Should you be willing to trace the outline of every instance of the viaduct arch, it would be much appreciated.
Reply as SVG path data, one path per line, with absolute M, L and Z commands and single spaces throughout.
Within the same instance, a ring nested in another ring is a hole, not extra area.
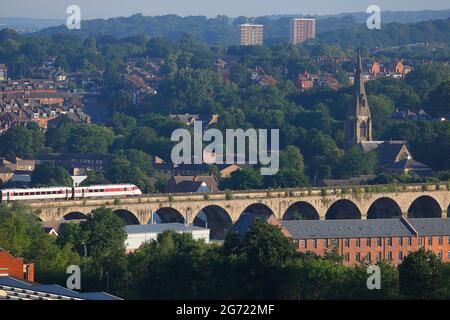
M 399 190 L 377 191 L 365 191 L 362 187 L 354 191 L 350 192 L 338 188 L 332 189 L 304 189 L 266 190 L 233 192 L 231 197 L 225 193 L 201 194 L 146 195 L 141 197 L 123 198 L 116 202 L 111 199 L 97 199 L 50 201 L 33 202 L 28 204 L 36 211 L 39 218 L 44 221 L 58 221 L 65 217 L 70 219 L 85 218 L 96 208 L 104 206 L 112 209 L 129 224 L 148 224 L 151 220 L 152 211 L 157 223 L 179 222 L 183 223 L 188 216 L 189 223 L 202 226 L 206 225 L 213 230 L 214 236 L 221 237 L 230 224 L 236 222 L 243 212 L 254 213 L 267 215 L 272 213 L 279 219 L 373 219 L 405 217 L 442 217 L 447 218 L 447 213 L 450 208 L 450 186 L 444 185 L 438 185 L 433 188 L 422 185 L 401 186 Z

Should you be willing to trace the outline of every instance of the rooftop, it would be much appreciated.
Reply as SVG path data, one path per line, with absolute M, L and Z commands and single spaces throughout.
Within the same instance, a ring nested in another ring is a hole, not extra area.
M 0 276 L 0 289 L 6 291 L 11 297 L 15 297 L 19 296 L 20 298 L 29 299 L 49 298 L 56 299 L 66 299 L 89 300 L 122 300 L 122 299 L 104 292 L 80 293 L 57 285 L 32 284 L 9 276 Z
M 397 219 L 382 219 L 352 220 L 309 220 L 281 221 L 282 225 L 287 228 L 294 239 L 318 239 L 331 238 L 335 239 L 342 238 L 365 238 L 388 237 L 412 237 L 416 236 L 416 231 L 418 236 L 439 236 L 450 235 L 450 219 L 442 218 L 401 218 Z
M 127 234 L 153 233 L 161 233 L 165 231 L 185 232 L 198 231 L 204 231 L 208 229 L 190 225 L 186 225 L 181 223 L 166 223 L 162 224 L 158 224 L 136 225 L 131 225 L 124 227 Z
M 282 225 L 287 228 L 289 232 L 294 239 L 299 239 L 350 238 L 365 238 L 388 237 L 402 236 L 403 237 L 410 237 L 415 236 L 414 232 L 400 219 L 382 219 L 360 220 L 312 220 L 282 221 Z

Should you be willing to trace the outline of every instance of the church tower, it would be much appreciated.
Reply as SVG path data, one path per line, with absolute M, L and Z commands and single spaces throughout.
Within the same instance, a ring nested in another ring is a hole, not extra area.
M 356 69 L 354 82 L 353 97 L 351 105 L 347 109 L 345 127 L 345 147 L 348 148 L 365 141 L 372 141 L 372 121 L 370 109 L 368 103 L 367 96 L 365 91 L 364 78 L 361 53 L 358 52 L 356 65 Z

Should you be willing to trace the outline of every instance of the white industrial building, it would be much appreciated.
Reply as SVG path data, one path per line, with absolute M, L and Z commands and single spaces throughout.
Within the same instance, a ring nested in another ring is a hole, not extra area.
M 186 225 L 181 223 L 166 223 L 164 224 L 131 225 L 126 226 L 125 230 L 127 234 L 127 238 L 125 243 L 127 252 L 132 252 L 140 247 L 143 243 L 154 240 L 157 240 L 157 236 L 165 231 L 173 231 L 179 233 L 191 233 L 194 240 L 202 239 L 208 244 L 210 240 L 210 229 L 208 229 L 190 225 Z

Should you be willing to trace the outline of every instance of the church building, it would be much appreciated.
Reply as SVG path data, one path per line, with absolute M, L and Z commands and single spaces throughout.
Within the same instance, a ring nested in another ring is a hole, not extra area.
M 353 146 L 362 142 L 372 141 L 372 119 L 365 88 L 361 54 L 358 52 L 354 85 L 352 103 L 347 109 L 345 128 L 345 147 L 350 148 Z
M 430 175 L 432 170 L 419 162 L 414 161 L 414 167 L 407 165 L 408 169 L 403 166 L 399 167 L 400 164 L 408 164 L 412 163 L 413 157 L 407 146 L 407 141 L 374 141 L 372 134 L 372 117 L 365 88 L 363 67 L 361 53 L 358 52 L 356 64 L 355 78 L 352 102 L 347 109 L 345 124 L 345 148 L 348 149 L 354 146 L 358 146 L 366 153 L 373 151 L 377 153 L 378 161 L 382 171 L 388 173 L 409 173 L 421 175 Z M 413 169 L 420 167 L 420 170 Z

